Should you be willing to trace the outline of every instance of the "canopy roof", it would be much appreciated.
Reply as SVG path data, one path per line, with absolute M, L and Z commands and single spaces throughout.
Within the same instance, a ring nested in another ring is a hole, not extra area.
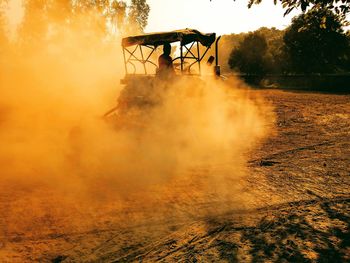
M 194 41 L 199 41 L 203 45 L 208 47 L 215 41 L 216 37 L 215 33 L 204 34 L 196 30 L 192 29 L 184 29 L 182 30 L 178 30 L 167 32 L 151 33 L 142 35 L 134 36 L 127 37 L 122 39 L 122 47 L 126 47 L 134 45 L 150 45 L 155 46 L 162 45 L 165 43 L 170 43 L 180 41 L 183 46 Z

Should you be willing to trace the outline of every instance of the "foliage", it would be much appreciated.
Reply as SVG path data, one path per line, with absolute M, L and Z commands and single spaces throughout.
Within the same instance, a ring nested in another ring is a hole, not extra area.
M 229 58 L 229 64 L 232 69 L 238 69 L 240 72 L 250 74 L 262 74 L 266 73 L 267 69 L 267 50 L 268 48 L 266 38 L 262 35 L 257 32 L 249 33 L 243 40 L 236 49 L 233 50 Z
M 120 1 L 114 0 L 113 2 L 112 0 L 109 10 L 109 17 L 110 15 L 112 25 L 114 25 L 119 32 L 121 32 L 125 29 L 124 28 L 126 21 L 127 14 L 126 13 L 127 5 L 124 1 Z M 147 23 L 147 20 L 144 22 Z
M 349 50 L 348 40 L 342 29 L 342 25 L 338 16 L 326 9 L 313 9 L 305 14 L 301 14 L 292 20 L 292 24 L 288 27 L 284 36 L 285 48 L 290 64 L 290 71 L 301 73 L 310 73 L 314 72 L 321 73 L 325 72 L 329 73 L 334 72 L 341 71 L 346 63 L 346 56 Z
M 329 10 L 325 9 L 311 9 L 310 11 L 293 19 L 292 24 L 284 31 L 278 30 L 274 28 L 269 29 L 263 27 L 252 33 L 226 36 L 223 37 L 225 43 L 231 44 L 231 52 L 230 56 L 225 58 L 231 69 L 237 70 L 243 73 L 264 75 L 265 73 L 272 74 L 298 73 L 302 74 L 315 73 L 329 73 L 348 72 L 350 69 L 350 34 L 343 32 L 341 18 Z M 231 39 L 236 37 L 236 42 Z M 240 39 L 239 44 L 236 43 Z
M 285 72 L 287 67 L 286 62 L 286 56 L 284 46 L 283 38 L 285 31 L 283 30 L 279 30 L 275 28 L 269 28 L 263 27 L 255 31 L 265 37 L 268 46 L 266 54 L 266 73 L 281 73 Z
M 223 72 L 227 72 L 230 71 L 230 67 L 228 63 L 228 60 L 231 53 L 233 49 L 237 48 L 239 44 L 243 39 L 246 34 L 247 33 L 239 33 L 241 34 L 237 34 L 223 35 L 220 41 L 219 46 L 220 46 L 219 51 L 219 62 Z M 211 55 L 215 55 L 213 50 Z
M 133 27 L 131 31 L 137 31 L 142 32 L 147 24 L 148 17 L 150 9 L 149 5 L 147 4 L 145 0 L 132 0 L 131 2 L 129 15 L 128 20 L 129 18 L 129 25 Z
M 147 24 L 149 10 L 150 10 L 146 0 L 133 0 L 129 7 L 125 1 L 109 0 L 24 0 L 24 17 L 19 30 L 22 44 L 26 42 L 32 45 L 35 41 L 40 42 L 49 38 L 62 38 L 62 33 L 70 29 L 74 30 L 75 34 L 79 33 L 82 36 L 102 39 L 108 35 L 117 33 L 120 34 L 127 32 L 128 34 L 132 30 L 142 31 Z
M 350 11 L 350 0 L 274 0 L 274 3 L 277 4 L 277 1 L 279 1 L 284 9 L 286 10 L 284 15 L 289 14 L 293 9 L 300 8 L 304 12 L 310 9 L 312 10 L 323 9 L 327 9 L 332 11 L 344 20 L 346 20 L 346 16 Z M 263 0 L 249 0 L 248 7 L 250 7 L 255 4 L 260 4 Z
M 232 70 L 233 69 L 249 74 L 281 73 L 286 71 L 285 55 L 283 39 L 284 31 L 273 28 L 263 27 L 253 32 L 249 33 L 232 34 L 228 36 L 224 36 L 221 45 L 224 43 L 224 47 L 232 52 L 228 54 L 221 50 L 221 60 L 223 65 L 228 64 Z M 266 43 L 266 49 L 258 51 L 254 43 L 248 44 L 251 46 L 245 46 L 247 41 L 252 41 L 251 36 L 258 36 L 255 40 L 262 43 Z M 260 69 L 251 71 L 255 67 L 254 56 L 257 60 Z M 234 60 L 238 59 L 241 66 Z M 242 62 L 243 59 L 247 60 L 246 62 Z M 244 71 L 242 67 L 245 63 Z M 248 64 L 253 66 L 248 68 Z
M 299 8 L 304 12 L 310 9 L 327 9 L 332 11 L 335 13 L 345 21 L 346 19 L 346 15 L 350 13 L 350 0 L 273 0 L 275 5 L 279 2 L 281 3 L 282 7 L 286 10 L 284 14 L 285 15 L 289 14 L 292 10 Z M 248 8 L 250 8 L 254 5 L 260 4 L 263 0 L 248 0 Z

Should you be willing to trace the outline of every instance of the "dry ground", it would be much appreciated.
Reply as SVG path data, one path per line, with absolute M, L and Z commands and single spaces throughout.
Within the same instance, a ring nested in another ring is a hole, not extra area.
M 271 90 L 256 91 L 274 104 L 277 115 L 276 128 L 278 132 L 253 152 L 249 152 L 248 172 L 240 189 L 230 191 L 231 184 L 227 183 L 225 198 L 215 187 L 206 189 L 204 182 L 209 176 L 222 171 L 222 167 L 231 166 L 223 163 L 221 167 L 203 168 L 189 172 L 189 179 L 175 182 L 171 190 L 161 194 L 157 190 L 146 197 L 135 195 L 124 197 L 124 203 L 108 201 L 92 205 L 78 204 L 73 200 L 53 194 L 35 186 L 30 190 L 17 187 L 5 188 L 0 194 L 0 262 L 156 262 L 217 262 L 350 262 L 350 96 L 325 94 L 288 92 Z

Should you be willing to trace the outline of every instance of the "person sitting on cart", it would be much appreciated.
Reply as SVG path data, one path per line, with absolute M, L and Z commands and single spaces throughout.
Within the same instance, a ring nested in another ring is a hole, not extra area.
M 158 74 L 162 74 L 161 75 L 165 74 L 166 75 L 175 73 L 174 72 L 173 63 L 172 59 L 170 55 L 171 51 L 171 46 L 169 43 L 165 43 L 163 46 L 163 54 L 159 57 L 158 62 L 159 67 L 158 70 Z

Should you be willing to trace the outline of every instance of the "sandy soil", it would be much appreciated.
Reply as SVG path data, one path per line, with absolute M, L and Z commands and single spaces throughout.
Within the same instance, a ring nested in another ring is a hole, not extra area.
M 216 167 L 201 167 L 189 172 L 183 179 L 174 181 L 167 189 L 148 189 L 148 195 L 133 194 L 123 197 L 123 203 L 118 200 L 104 200 L 100 197 L 103 202 L 77 203 L 75 199 L 35 186 L 28 188 L 15 187 L 15 182 L 2 183 L 0 198 L 0 262 L 134 262 L 211 262 L 215 261 L 242 262 L 350 262 L 350 95 L 337 95 L 263 90 L 254 92 L 263 96 L 274 105 L 277 116 L 276 127 L 277 133 L 249 154 L 248 172 L 236 190 L 236 182 L 226 182 L 224 188 L 211 187 L 206 181 L 210 176 L 224 171 L 232 164 L 220 164 Z M 222 188 L 223 193 L 217 191 Z

